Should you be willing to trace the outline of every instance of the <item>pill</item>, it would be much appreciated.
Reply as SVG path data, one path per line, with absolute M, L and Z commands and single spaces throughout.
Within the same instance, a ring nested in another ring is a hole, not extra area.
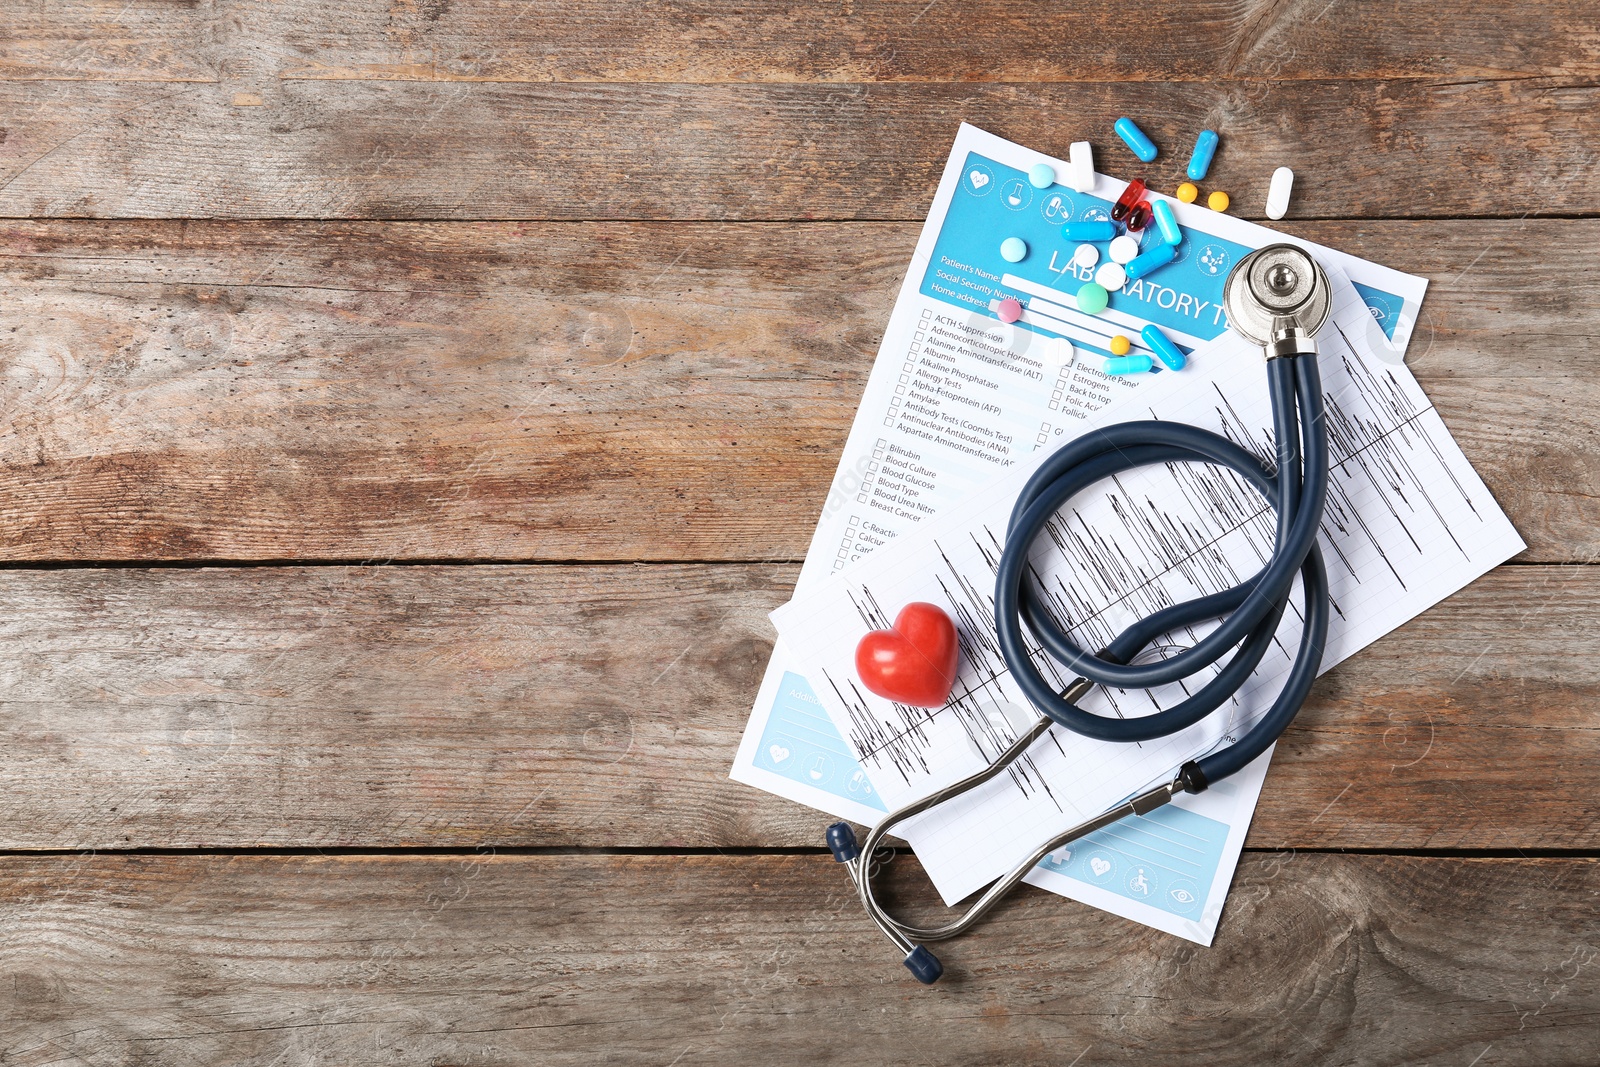
M 1180 349 L 1153 323 L 1142 328 L 1141 335 L 1145 343 L 1168 368 L 1174 371 L 1182 370 L 1186 363 L 1186 358 Z
M 998 305 L 997 314 L 1000 320 L 1005 323 L 1014 323 L 1020 319 L 1023 309 L 1019 301 L 1014 298 L 1008 297 L 1001 300 Z
M 1096 283 L 1109 292 L 1119 290 L 1127 283 L 1125 268 L 1117 262 L 1103 263 L 1096 272 L 1094 279 Z
M 1127 187 L 1113 206 L 1110 213 L 1112 221 L 1122 221 L 1139 201 L 1143 199 L 1146 191 L 1145 182 L 1141 179 L 1134 179 Z
M 1086 193 L 1093 191 L 1095 183 L 1094 165 L 1091 144 L 1086 140 L 1071 143 L 1069 150 L 1070 183 L 1075 192 Z
M 1109 241 L 1117 235 L 1117 228 L 1112 222 L 1104 220 L 1094 220 L 1092 221 L 1069 222 L 1063 225 L 1062 234 L 1068 241 Z
M 1049 163 L 1041 162 L 1031 167 L 1028 174 L 1029 182 L 1036 188 L 1043 189 L 1048 188 L 1055 183 L 1056 178 L 1054 169 Z
M 1095 245 L 1086 243 L 1078 246 L 1074 253 L 1073 259 L 1078 266 L 1085 269 L 1093 268 L 1099 260 L 1100 254 L 1099 250 Z
M 1177 246 L 1161 243 L 1143 252 L 1124 267 L 1128 279 L 1136 280 L 1173 261 L 1177 254 Z
M 1054 337 L 1053 342 L 1053 347 L 1055 362 L 1063 370 L 1071 366 L 1074 362 L 1076 353 L 1073 345 L 1067 337 Z
M 1141 129 L 1129 118 L 1125 116 L 1118 119 L 1114 125 L 1114 130 L 1132 152 L 1142 161 L 1147 163 L 1157 159 L 1158 148 Z
M 1123 235 L 1112 241 L 1109 247 L 1109 254 L 1114 263 L 1126 264 L 1135 258 L 1139 253 L 1139 242 L 1131 236 Z
M 1185 203 L 1193 203 L 1198 197 L 1198 188 L 1193 184 L 1189 182 L 1184 182 L 1177 187 L 1176 194 L 1177 199 Z
M 1008 262 L 1014 263 L 1022 261 L 1026 256 L 1028 251 L 1026 243 L 1022 239 L 1015 237 L 1011 237 L 1004 240 L 1000 246 L 1000 255 Z
M 1118 334 L 1112 337 L 1110 341 L 1109 348 L 1113 355 L 1120 356 L 1125 356 L 1131 351 L 1131 342 L 1126 336 Z
M 1215 211 L 1221 212 L 1226 211 L 1230 203 L 1230 199 L 1227 193 L 1218 189 L 1209 194 L 1207 202 L 1209 208 Z
M 1176 220 L 1174 212 L 1168 203 L 1163 200 L 1157 200 L 1153 206 L 1153 211 L 1155 220 L 1163 241 L 1168 244 L 1175 245 L 1182 241 L 1182 232 Z
M 1080 311 L 1089 314 L 1097 314 L 1107 307 L 1109 295 L 1105 288 L 1094 282 L 1089 282 L 1080 287 L 1076 295 L 1076 302 Z
M 1219 135 L 1213 130 L 1203 130 L 1198 136 L 1186 169 L 1187 177 L 1193 181 L 1203 180 L 1207 175 L 1219 142 Z
M 1142 200 L 1129 211 L 1125 225 L 1130 233 L 1137 233 L 1143 231 L 1151 217 L 1151 203 L 1147 200 Z
M 1102 371 L 1109 375 L 1121 375 L 1141 373 L 1150 371 L 1154 365 L 1151 357 L 1143 354 L 1136 354 L 1104 359 Z
M 1287 167 L 1279 167 L 1273 173 L 1269 187 L 1266 206 L 1266 217 L 1275 220 L 1282 219 L 1287 212 L 1294 179 L 1293 171 Z

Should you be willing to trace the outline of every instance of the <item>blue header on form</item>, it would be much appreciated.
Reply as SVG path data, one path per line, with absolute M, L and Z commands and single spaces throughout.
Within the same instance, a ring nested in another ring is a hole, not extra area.
M 1097 266 L 1109 261 L 1106 243 L 1095 243 L 1102 253 L 1095 268 L 1080 268 L 1072 259 L 1077 243 L 1066 240 L 1060 230 L 1065 222 L 1109 219 L 1112 202 L 1057 185 L 1042 190 L 1031 186 L 1025 173 L 975 152 L 969 153 L 921 285 L 923 295 L 987 315 L 990 300 L 1014 295 L 1026 306 L 1028 295 L 1005 287 L 1001 280 L 1007 273 L 1070 295 L 1093 278 Z M 1144 279 L 1131 281 L 1112 295 L 1109 307 L 1207 341 L 1227 328 L 1221 302 L 1224 282 L 1231 267 L 1252 249 L 1188 225 L 1176 259 Z M 1403 298 L 1368 286 L 1355 287 L 1391 340 Z M 1028 253 L 1020 263 L 1007 263 L 1000 255 L 1000 243 L 1011 236 L 1027 242 Z M 1160 239 L 1152 224 L 1141 237 L 1146 250 Z

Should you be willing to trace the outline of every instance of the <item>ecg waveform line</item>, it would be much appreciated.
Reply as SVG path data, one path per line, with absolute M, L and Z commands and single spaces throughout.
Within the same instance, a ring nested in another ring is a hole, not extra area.
M 1237 472 L 1205 464 L 1164 464 L 1170 496 L 1137 489 L 1121 476 L 1111 478 L 1103 496 L 1112 518 L 1090 523 L 1076 507 L 1051 516 L 1030 557 L 1030 572 L 1046 613 L 1084 648 L 1104 648 L 1128 622 L 1184 600 L 1235 586 L 1265 565 L 1273 549 L 1276 519 L 1263 498 Z M 1455 549 L 1470 558 L 1435 495 L 1456 495 L 1480 522 L 1484 516 L 1420 420 L 1433 409 L 1425 400 L 1416 404 L 1392 373 L 1373 370 L 1355 358 L 1341 329 L 1340 388 L 1324 393 L 1332 472 L 1321 537 L 1332 551 L 1329 563 L 1358 585 L 1389 581 L 1406 590 L 1391 531 L 1386 546 L 1370 515 L 1375 501 L 1414 557 L 1429 543 L 1423 527 L 1445 534 Z M 935 579 L 956 616 L 963 663 L 956 690 L 943 709 L 895 706 L 893 719 L 877 715 L 853 683 L 827 679 L 849 711 L 851 743 L 862 758 L 881 768 L 886 761 L 906 780 L 929 769 L 930 727 L 947 710 L 985 761 L 994 758 L 1033 720 L 1032 712 L 1009 716 L 992 710 L 1009 704 L 1002 682 L 1008 673 L 995 636 L 992 586 L 1003 544 L 989 524 L 970 533 L 973 551 L 963 568 L 939 542 Z M 1212 409 L 1220 432 L 1271 469 L 1276 450 L 1271 425 L 1253 427 L 1215 383 Z M 1170 706 L 1206 678 L 1197 677 L 1162 691 L 1096 689 L 1117 715 L 1144 714 Z M 1024 794 L 1053 793 L 1030 757 L 1014 764 L 1011 779 Z M 867 582 L 850 599 L 873 628 L 889 625 Z M 1029 652 L 1042 674 L 1060 690 L 1070 681 L 1023 629 Z M 1290 663 L 1294 649 L 1279 642 L 1257 673 Z M 1186 627 L 1167 647 L 1180 648 L 1199 640 L 1205 632 Z M 1234 697 L 1225 734 L 1236 732 L 1241 703 Z M 1363 573 L 1362 557 L 1376 556 L 1377 573 Z M 1301 608 L 1293 603 L 1285 625 L 1299 624 Z

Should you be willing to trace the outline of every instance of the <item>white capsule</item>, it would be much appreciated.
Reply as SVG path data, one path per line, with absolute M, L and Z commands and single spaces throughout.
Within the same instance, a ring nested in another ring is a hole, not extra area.
M 1112 240 L 1109 246 L 1109 255 L 1113 262 L 1119 264 L 1126 264 L 1135 258 L 1139 253 L 1139 242 L 1131 236 L 1124 234 Z
M 1114 262 L 1101 264 L 1095 275 L 1095 282 L 1109 292 L 1115 292 L 1121 290 L 1126 283 L 1126 272 L 1122 266 Z
M 1092 269 L 1099 260 L 1100 253 L 1096 246 L 1088 243 L 1078 245 L 1073 257 L 1075 264 L 1084 269 Z
M 1070 184 L 1075 191 L 1082 193 L 1091 192 L 1096 184 L 1091 143 L 1087 141 L 1072 142 L 1069 151 Z
M 1270 184 L 1266 204 L 1266 214 L 1270 219 L 1278 220 L 1283 218 L 1288 209 L 1294 177 L 1293 171 L 1287 167 L 1279 167 L 1273 173 Z

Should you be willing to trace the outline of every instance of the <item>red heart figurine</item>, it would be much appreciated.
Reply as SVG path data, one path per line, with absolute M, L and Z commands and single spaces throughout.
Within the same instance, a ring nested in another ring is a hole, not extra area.
M 924 602 L 914 602 L 905 606 L 897 616 L 891 629 L 871 631 L 862 638 L 857 647 L 855 660 L 858 677 L 868 690 L 884 698 L 913 706 L 942 707 L 949 695 L 957 673 L 959 654 L 957 631 L 949 616 L 939 606 Z

